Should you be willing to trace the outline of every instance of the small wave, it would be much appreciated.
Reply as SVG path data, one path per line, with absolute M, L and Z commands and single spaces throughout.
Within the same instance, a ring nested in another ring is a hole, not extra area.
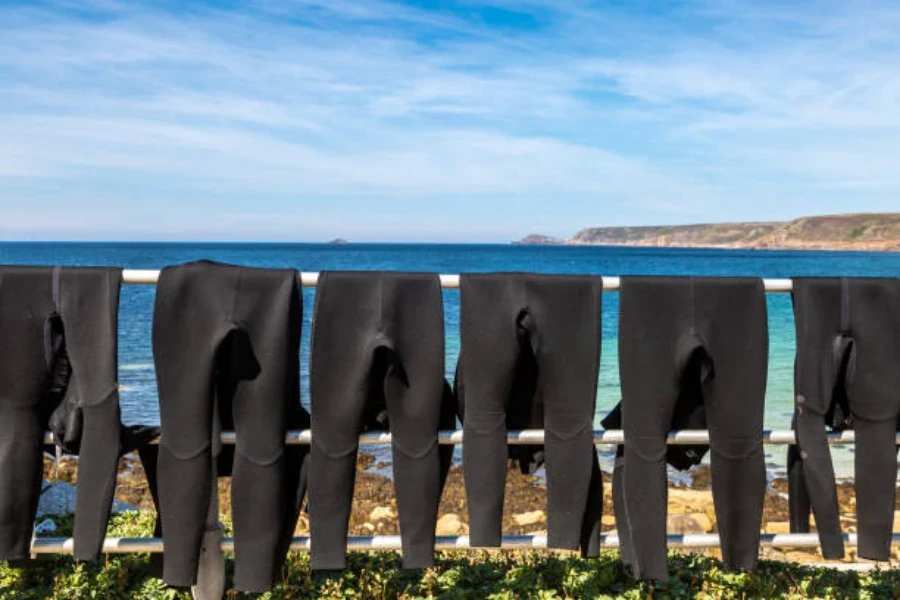
M 133 371 L 154 370 L 154 363 L 132 363 L 130 364 L 120 365 L 119 368 L 120 371 Z

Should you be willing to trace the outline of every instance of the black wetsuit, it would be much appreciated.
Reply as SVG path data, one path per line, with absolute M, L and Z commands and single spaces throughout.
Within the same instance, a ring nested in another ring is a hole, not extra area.
M 158 464 L 159 495 L 164 543 L 164 580 L 171 585 L 186 586 L 194 584 L 211 493 L 213 461 L 218 457 L 218 475 L 232 474 L 232 513 L 235 541 L 235 587 L 243 592 L 269 590 L 278 575 L 290 543 L 305 490 L 305 461 L 309 447 L 285 444 L 285 431 L 309 427 L 309 416 L 299 402 L 299 349 L 302 320 L 302 297 L 296 270 L 252 268 L 201 261 L 162 269 L 157 289 L 153 327 L 153 348 L 159 392 L 162 436 Z M 234 428 L 237 444 L 223 452 L 219 432 Z
M 795 404 L 794 425 L 798 442 L 788 450 L 789 491 L 791 532 L 808 532 L 810 507 L 813 511 L 824 558 L 833 559 L 843 557 L 844 551 L 840 527 L 834 470 L 826 435 L 826 425 L 836 430 L 851 428 L 855 431 L 855 482 L 859 557 L 888 561 L 893 525 L 897 463 L 895 440 L 900 414 L 900 280 L 883 278 L 794 278 L 792 295 L 795 317 L 797 348 L 795 368 Z
M 393 478 L 396 492 L 404 564 L 406 568 L 432 567 L 436 524 L 442 477 L 442 455 L 446 464 L 453 449 L 438 450 L 438 433 L 447 391 L 444 379 L 444 326 L 442 297 L 438 275 L 429 273 L 322 272 L 319 278 L 313 325 L 310 380 L 313 443 L 310 465 L 310 500 L 311 564 L 313 569 L 344 569 L 348 528 L 354 484 L 359 434 L 367 430 L 390 430 L 392 437 Z
M 58 444 L 68 452 L 79 453 L 76 508 L 74 528 L 74 555 L 79 560 L 93 560 L 102 548 L 115 488 L 118 458 L 123 445 L 117 379 L 117 323 L 121 270 L 116 268 L 0 267 L 0 450 L 0 559 L 23 563 L 29 559 L 33 527 L 41 489 L 43 437 L 48 426 L 54 433 Z
M 619 355 L 625 447 L 622 477 L 626 524 L 619 530 L 629 534 L 633 556 L 626 556 L 638 578 L 664 580 L 668 578 L 666 551 L 667 450 L 666 441 L 678 404 L 685 403 L 679 410 L 689 415 L 697 404 L 703 406 L 710 433 L 712 486 L 723 559 L 728 567 L 751 568 L 756 565 L 766 478 L 762 439 L 768 344 L 766 300 L 762 281 L 755 278 L 622 277 L 620 299 Z
M 485 274 L 463 274 L 460 279 L 460 318 L 461 348 L 459 370 L 460 399 L 465 409 L 463 459 L 470 527 L 470 541 L 473 546 L 500 546 L 502 534 L 502 517 L 508 455 L 527 465 L 544 459 L 547 469 L 548 547 L 574 550 L 580 548 L 585 555 L 597 555 L 599 544 L 599 527 L 602 508 L 602 480 L 592 435 L 600 357 L 602 278 L 590 276 L 539 275 L 512 273 Z M 506 431 L 516 428 L 543 428 L 546 434 L 542 458 L 537 448 L 527 447 L 508 453 Z

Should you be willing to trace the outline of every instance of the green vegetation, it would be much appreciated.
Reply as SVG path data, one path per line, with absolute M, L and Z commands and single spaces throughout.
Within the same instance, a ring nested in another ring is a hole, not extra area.
M 849 239 L 854 239 L 858 238 L 864 234 L 868 230 L 868 226 L 859 226 L 852 229 L 848 235 Z
M 900 597 L 900 571 L 841 572 L 763 560 L 755 574 L 723 572 L 720 562 L 707 557 L 671 554 L 673 578 L 668 584 L 654 587 L 636 582 L 626 574 L 615 552 L 604 553 L 600 558 L 591 560 L 534 552 L 465 553 L 456 551 L 440 554 L 437 567 L 421 572 L 403 572 L 398 554 L 391 552 L 350 555 L 350 568 L 342 574 L 310 574 L 306 553 L 291 553 L 281 584 L 262 598 L 283 599 L 324 598 L 328 599 L 351 598 L 383 599 L 394 598 L 499 599 L 602 598 L 663 599 L 674 598 L 879 598 Z M 97 564 L 74 564 L 72 557 L 43 555 L 27 571 L 0 566 L 0 599 L 116 599 L 123 598 L 166 599 L 190 598 L 187 592 L 168 589 L 152 575 L 148 555 L 112 555 Z M 131 513 L 114 516 L 110 536 L 148 536 L 152 529 L 152 515 Z M 57 536 L 71 533 L 71 519 L 59 519 Z M 243 596 L 231 593 L 230 599 Z

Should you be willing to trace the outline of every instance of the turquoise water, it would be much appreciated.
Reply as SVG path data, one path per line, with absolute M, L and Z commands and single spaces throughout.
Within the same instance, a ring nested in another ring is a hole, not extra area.
M 309 244 L 78 243 L 0 243 L 0 264 L 120 265 L 126 268 L 155 268 L 201 258 L 252 266 L 291 267 L 306 271 L 333 269 L 392 270 L 420 270 L 453 273 L 479 271 L 519 271 L 616 275 L 640 274 L 663 275 L 721 275 L 784 278 L 796 275 L 844 276 L 900 276 L 900 253 L 779 251 L 482 245 L 355 244 L 340 246 Z M 158 411 L 150 339 L 154 286 L 124 286 L 120 317 L 120 378 L 124 419 L 128 422 L 158 423 Z M 770 355 L 766 407 L 766 428 L 789 428 L 792 401 L 794 344 L 793 321 L 789 294 L 769 294 Z M 616 334 L 618 293 L 606 293 L 603 304 L 603 346 L 597 397 L 598 421 L 619 399 Z M 452 378 L 459 346 L 458 327 L 458 291 L 445 289 L 447 376 Z M 301 349 L 302 401 L 308 403 L 308 346 L 314 289 L 306 289 L 303 345 Z M 837 467 L 844 473 L 849 467 L 849 450 L 836 452 Z M 772 469 L 783 462 L 783 452 L 774 448 Z

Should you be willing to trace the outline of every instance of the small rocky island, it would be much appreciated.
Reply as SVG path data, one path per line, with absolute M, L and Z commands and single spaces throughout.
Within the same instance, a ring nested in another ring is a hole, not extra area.
M 345 245 L 349 243 L 349 240 L 348 240 L 344 238 L 335 238 L 328 242 L 328 244 L 333 245 Z
M 804 217 L 785 222 L 764 222 L 625 227 L 599 227 L 583 229 L 567 240 L 538 234 L 531 234 L 513 244 L 526 245 L 580 245 L 678 247 L 835 250 L 888 251 L 900 251 L 900 213 L 871 213 Z

